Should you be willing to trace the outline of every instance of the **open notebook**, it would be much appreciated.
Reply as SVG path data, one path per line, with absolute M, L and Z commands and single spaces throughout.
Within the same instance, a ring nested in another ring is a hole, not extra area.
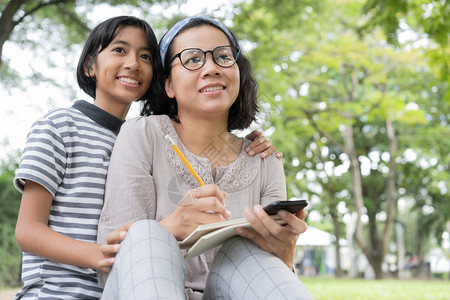
M 237 219 L 198 226 L 196 230 L 183 240 L 179 244 L 182 249 L 189 249 L 185 255 L 185 259 L 189 259 L 199 255 L 220 245 L 230 238 L 237 235 L 234 229 L 238 227 L 251 227 L 246 218 Z M 277 215 L 273 215 L 272 218 L 280 224 L 285 224 Z

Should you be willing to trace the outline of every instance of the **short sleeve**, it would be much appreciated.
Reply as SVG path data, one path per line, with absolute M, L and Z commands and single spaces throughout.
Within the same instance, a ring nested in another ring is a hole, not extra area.
M 64 175 L 66 164 L 66 152 L 63 140 L 54 122 L 50 119 L 42 118 L 34 123 L 28 135 L 25 147 L 21 159 L 20 164 L 14 179 L 14 184 L 17 190 L 23 192 L 26 180 L 31 180 L 41 185 L 49 191 L 54 197 L 58 187 L 62 181 Z

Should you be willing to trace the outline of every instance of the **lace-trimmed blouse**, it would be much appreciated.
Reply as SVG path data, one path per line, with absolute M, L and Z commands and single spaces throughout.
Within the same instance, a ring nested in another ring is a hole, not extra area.
M 104 243 L 106 234 L 116 229 L 126 222 L 144 219 L 154 219 L 159 221 L 174 211 L 178 203 L 188 190 L 198 186 L 197 182 L 165 139 L 165 135 L 169 134 L 205 183 L 216 183 L 220 189 L 228 192 L 227 208 L 231 213 L 231 219 L 243 217 L 243 209 L 258 204 L 265 205 L 273 201 L 286 199 L 285 177 L 282 162 L 273 155 L 263 160 L 259 156 L 249 157 L 244 150 L 251 142 L 243 138 L 242 148 L 236 159 L 226 166 L 216 168 L 216 178 L 212 177 L 210 160 L 195 155 L 186 148 L 177 134 L 169 117 L 165 116 L 136 117 L 123 125 L 116 142 L 111 159 L 106 185 L 104 206 L 101 214 L 98 231 L 98 242 Z M 186 290 L 203 291 L 210 266 L 217 250 L 212 250 L 188 261 L 189 274 L 186 283 Z M 203 151 L 215 151 L 209 153 L 219 153 L 216 159 L 227 159 L 211 146 Z M 100 282 L 104 284 L 104 276 L 100 276 Z

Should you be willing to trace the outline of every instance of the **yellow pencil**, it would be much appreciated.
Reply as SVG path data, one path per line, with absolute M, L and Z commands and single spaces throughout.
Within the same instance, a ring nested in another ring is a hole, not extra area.
M 172 147 L 180 158 L 184 164 L 188 169 L 200 185 L 201 186 L 205 185 L 205 184 L 194 169 L 193 168 L 174 141 L 170 136 L 171 135 L 166 135 L 165 137 L 166 141 L 170 143 Z

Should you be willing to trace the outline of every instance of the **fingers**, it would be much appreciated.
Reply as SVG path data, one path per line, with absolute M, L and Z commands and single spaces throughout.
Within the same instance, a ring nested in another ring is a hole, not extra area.
M 208 190 L 202 189 L 201 198 L 195 198 L 195 195 L 200 195 L 199 193 L 189 191 L 187 192 L 178 206 L 173 212 L 159 222 L 163 226 L 174 235 L 177 240 L 182 240 L 196 229 L 199 225 L 220 222 L 230 218 L 230 213 L 226 208 L 226 200 L 228 196 L 225 192 L 222 192 L 217 189 L 218 193 L 213 192 L 213 196 L 205 196 Z
M 283 226 L 276 222 L 265 213 L 261 205 L 256 205 L 252 211 L 249 209 L 245 209 L 244 213 L 253 229 L 261 235 L 265 239 L 270 242 L 281 241 L 289 241 L 305 231 L 307 227 L 306 223 L 295 215 L 283 210 L 278 211 L 278 215 L 286 224 Z M 307 216 L 307 211 L 298 214 L 302 216 Z
M 252 132 L 245 136 L 245 138 L 252 141 L 256 138 L 262 135 L 262 132 L 255 130 L 252 131 Z
M 198 199 L 198 200 L 193 206 L 193 208 L 201 212 L 205 212 L 211 214 L 222 214 L 225 218 L 229 218 L 230 214 L 225 205 L 222 204 L 217 198 L 213 197 L 205 197 Z
M 277 214 L 282 220 L 286 222 L 285 229 L 286 229 L 293 234 L 298 235 L 306 231 L 307 227 L 307 223 L 302 220 L 304 219 L 299 218 L 298 215 L 299 214 L 306 217 L 307 213 L 306 210 L 302 213 L 300 213 L 304 210 L 302 210 L 296 214 L 295 215 L 283 210 L 280 210 Z
M 200 186 L 196 188 L 189 190 L 182 199 L 179 203 L 180 206 L 187 206 L 195 204 L 199 199 L 206 197 L 214 197 L 224 205 L 225 205 L 228 198 L 228 194 L 224 191 L 219 190 L 218 186 L 214 184 L 207 184 L 209 185 Z
M 251 225 L 252 229 L 240 228 L 236 230 L 238 234 L 251 240 L 255 243 L 262 249 L 271 253 L 280 258 L 288 267 L 292 268 L 295 255 L 295 245 L 299 234 L 305 231 L 307 227 L 306 223 L 295 215 L 285 211 L 279 211 L 278 214 L 280 217 L 286 224 L 282 226 L 265 213 L 261 205 L 256 205 L 253 210 L 245 209 L 244 213 Z
M 302 220 L 305 220 L 308 215 L 308 211 L 305 209 L 303 209 L 298 212 L 296 214 L 297 217 Z
M 252 156 L 258 153 L 260 153 L 261 158 L 264 158 L 274 153 L 276 149 L 271 143 L 269 140 L 267 140 L 264 136 L 260 136 L 256 138 L 255 138 L 252 143 L 248 146 L 247 146 L 246 150 L 249 156 Z
M 124 230 L 122 229 L 125 229 L 121 227 L 116 230 L 107 234 L 106 239 L 106 244 L 110 245 L 119 244 L 124 240 L 127 234 L 128 229 Z
M 108 245 L 110 244 L 102 244 L 100 247 L 101 251 L 103 255 L 103 259 L 99 260 L 97 264 L 98 264 L 98 269 L 105 272 L 109 272 L 115 261 L 115 257 L 120 250 L 120 244 Z
M 103 259 L 98 262 L 98 269 L 101 271 L 109 273 L 110 272 L 113 265 L 115 261 L 115 258 L 105 258 L 107 259 Z
M 230 212 L 226 208 L 226 203 L 228 198 L 228 194 L 224 191 L 219 190 L 216 184 L 209 184 L 192 189 L 187 192 L 178 205 L 186 208 L 191 207 L 192 209 L 191 213 L 200 212 L 206 212 L 210 214 L 221 214 L 225 220 L 230 217 Z M 210 221 L 211 216 L 205 218 Z

